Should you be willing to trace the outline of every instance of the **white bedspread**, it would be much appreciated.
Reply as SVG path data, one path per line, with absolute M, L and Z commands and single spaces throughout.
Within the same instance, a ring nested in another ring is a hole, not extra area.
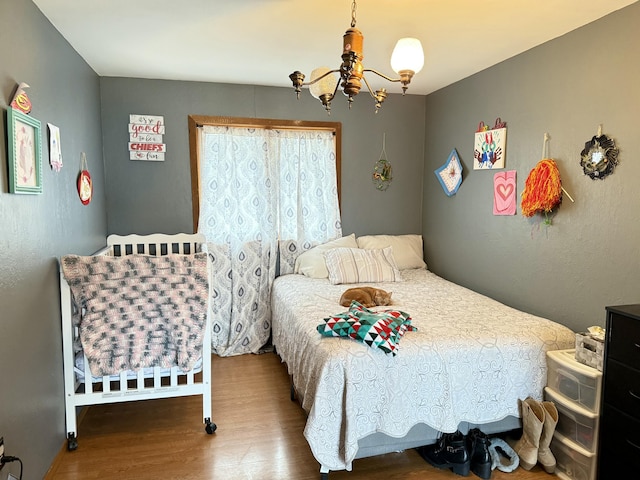
M 288 368 L 308 416 L 304 434 L 315 457 L 322 466 L 331 470 L 350 469 L 358 448 L 358 440 L 378 431 L 393 437 L 404 437 L 413 425 L 424 423 L 442 432 L 454 432 L 462 421 L 480 424 L 501 420 L 509 415 L 519 417 L 518 400 L 531 396 L 540 400 L 546 381 L 546 351 L 573 347 L 575 341 L 575 333 L 558 323 L 519 311 L 445 280 L 424 269 L 402 271 L 405 281 L 371 285 L 393 292 L 393 307 L 409 313 L 418 331 L 406 333 L 400 342 L 399 351 L 395 357 L 348 338 L 322 337 L 315 328 L 326 316 L 346 311 L 338 302 L 342 292 L 354 285 L 330 285 L 327 279 L 313 279 L 300 275 L 285 275 L 277 278 L 273 287 L 273 343 Z

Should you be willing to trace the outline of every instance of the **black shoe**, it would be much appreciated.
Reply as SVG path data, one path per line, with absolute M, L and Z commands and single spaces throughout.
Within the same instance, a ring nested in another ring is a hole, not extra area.
M 450 468 L 455 474 L 468 477 L 470 469 L 471 463 L 464 436 L 459 430 L 454 433 L 444 433 L 435 444 L 418 448 L 417 451 L 425 460 L 433 466 L 441 469 Z
M 474 428 L 469 431 L 467 435 L 467 446 L 471 463 L 471 470 L 474 474 L 483 479 L 488 479 L 491 477 L 492 469 L 492 461 L 489 449 L 490 441 L 486 434 L 477 428 Z

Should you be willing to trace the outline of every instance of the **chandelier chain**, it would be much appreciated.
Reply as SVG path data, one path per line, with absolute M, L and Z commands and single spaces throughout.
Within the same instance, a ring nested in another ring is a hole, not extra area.
M 351 26 L 352 28 L 356 26 L 356 7 L 357 9 L 356 1 L 354 0 L 352 3 L 352 15 Z

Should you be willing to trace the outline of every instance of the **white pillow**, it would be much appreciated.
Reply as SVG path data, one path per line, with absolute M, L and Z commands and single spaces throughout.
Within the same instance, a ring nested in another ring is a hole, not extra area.
M 364 249 L 384 248 L 390 246 L 393 248 L 393 255 L 397 263 L 398 268 L 401 270 L 417 268 L 425 268 L 426 264 L 423 259 L 423 245 L 422 236 L 417 234 L 408 234 L 404 235 L 371 235 L 358 237 L 357 240 L 358 247 Z
M 337 248 L 329 250 L 324 253 L 329 280 L 331 284 L 381 282 L 390 282 L 403 281 L 393 256 L 392 247 L 381 249 Z
M 353 234 L 346 236 L 318 245 L 299 255 L 296 259 L 294 267 L 294 273 L 299 273 L 314 278 L 328 278 L 328 272 L 325 263 L 324 253 L 328 250 L 340 247 L 353 248 L 358 248 L 355 235 Z

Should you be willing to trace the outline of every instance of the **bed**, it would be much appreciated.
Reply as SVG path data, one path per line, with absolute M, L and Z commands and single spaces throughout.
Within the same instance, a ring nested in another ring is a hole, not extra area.
M 66 255 L 60 258 L 60 283 L 67 448 L 74 451 L 77 447 L 77 409 L 91 405 L 195 395 L 202 396 L 203 422 L 207 433 L 212 434 L 217 428 L 211 420 L 211 340 L 209 309 L 209 284 L 210 262 L 206 250 L 204 237 L 198 234 L 109 235 L 107 246 L 91 256 Z M 122 312 L 126 312 L 131 323 L 121 328 Z M 125 338 L 126 345 L 116 336 Z M 113 322 L 102 324 L 102 320 Z
M 282 275 L 275 279 L 272 291 L 273 346 L 286 365 L 292 380 L 292 391 L 308 415 L 304 434 L 320 467 L 321 478 L 325 478 L 330 470 L 351 470 L 354 459 L 426 445 L 436 441 L 439 433 L 480 427 L 487 435 L 520 428 L 518 400 L 531 396 L 540 400 L 546 380 L 546 351 L 573 347 L 575 333 L 558 323 L 522 312 L 439 277 L 428 270 L 424 264 L 419 268 L 397 268 L 401 281 L 359 282 L 353 284 L 335 283 L 330 270 L 328 278 L 298 273 Z M 393 304 L 388 307 L 373 307 L 374 312 L 392 309 L 409 313 L 414 331 L 407 331 L 398 343 L 396 356 L 349 338 L 321 336 L 316 328 L 328 317 L 347 310 L 337 302 L 346 289 L 363 283 L 392 292 Z M 364 242 L 352 247 L 337 247 L 323 252 L 349 251 L 352 255 Z M 415 249 L 422 256 L 421 238 L 420 247 Z M 401 266 L 416 266 L 405 262 Z

